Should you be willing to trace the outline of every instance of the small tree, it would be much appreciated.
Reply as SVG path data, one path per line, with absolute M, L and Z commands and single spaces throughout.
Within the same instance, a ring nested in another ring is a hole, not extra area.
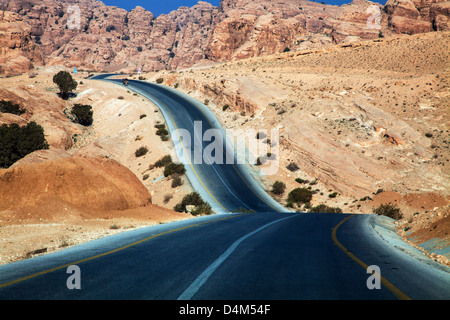
M 396 220 L 402 219 L 402 214 L 399 208 L 394 204 L 388 203 L 386 204 L 382 204 L 373 210 L 373 213 L 380 215 L 386 216 Z
M 7 168 L 27 155 L 37 150 L 50 148 L 45 138 L 43 127 L 34 122 L 31 122 L 25 126 L 20 127 L 18 124 L 13 124 L 9 125 L 3 124 L 0 128 L 0 168 Z
M 188 194 L 183 198 L 181 202 L 177 204 L 174 208 L 175 211 L 180 212 L 185 212 L 187 204 L 188 205 L 200 206 L 206 204 L 206 202 L 201 198 L 200 194 L 196 192 L 191 192 L 193 193 Z
M 277 181 L 273 184 L 272 189 L 272 193 L 277 194 L 275 195 L 280 195 L 284 193 L 285 191 L 286 186 L 283 182 Z
M 20 115 L 26 112 L 26 110 L 22 109 L 19 104 L 15 104 L 10 101 L 1 100 L 0 103 L 0 112 L 5 113 L 9 113 L 13 114 Z
M 77 88 L 78 83 L 74 80 L 69 72 L 65 71 L 61 71 L 53 77 L 53 82 L 58 85 L 60 91 L 60 95 L 63 99 L 67 100 L 72 92 L 73 91 Z
M 148 151 L 148 148 L 146 147 L 141 147 L 135 151 L 135 155 L 136 157 L 140 157 L 146 155 Z
M 296 188 L 289 193 L 288 198 L 288 202 L 295 203 L 309 203 L 311 200 L 313 195 L 311 191 L 307 189 L 303 188 Z
M 93 121 L 93 115 L 92 106 L 89 105 L 75 104 L 72 109 L 72 113 L 75 117 L 75 122 L 80 124 L 84 126 L 88 126 L 92 125 Z
M 185 168 L 183 164 L 178 164 L 171 162 L 165 166 L 164 172 L 164 176 L 167 177 L 174 175 L 172 174 L 177 174 L 181 175 L 185 173 Z

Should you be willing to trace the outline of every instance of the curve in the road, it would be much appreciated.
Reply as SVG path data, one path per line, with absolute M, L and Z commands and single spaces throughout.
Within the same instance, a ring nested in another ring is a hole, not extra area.
M 290 210 L 284 207 L 273 199 L 266 191 L 248 164 L 240 164 L 237 160 L 237 155 L 232 152 L 233 161 L 230 165 L 225 161 L 221 163 L 195 163 L 191 158 L 195 142 L 186 145 L 180 134 L 180 128 L 187 130 L 201 143 L 202 151 L 207 147 L 207 142 L 197 135 L 202 135 L 209 129 L 216 129 L 223 133 L 223 141 L 220 141 L 224 157 L 230 157 L 229 141 L 222 126 L 211 110 L 199 102 L 171 88 L 153 83 L 131 80 L 127 88 L 140 94 L 149 99 L 159 107 L 165 119 L 173 138 L 176 151 L 179 158 L 186 168 L 186 175 L 196 191 L 211 205 L 216 213 L 227 213 L 239 211 L 240 209 L 258 212 L 289 212 Z M 90 79 L 107 81 L 121 86 L 123 81 L 109 78 L 113 75 L 105 74 Z M 200 134 L 197 130 L 196 122 L 202 124 Z

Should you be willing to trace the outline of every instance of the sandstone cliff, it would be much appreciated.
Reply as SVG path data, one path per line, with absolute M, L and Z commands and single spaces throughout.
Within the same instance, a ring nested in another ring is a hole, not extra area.
M 247 58 L 293 50 L 300 50 L 324 47 L 332 44 L 372 39 L 393 34 L 412 34 L 449 29 L 449 2 L 438 0 L 423 1 L 415 0 L 389 0 L 384 7 L 376 3 L 360 0 L 341 6 L 327 5 L 305 0 L 266 1 L 223 0 L 218 8 L 201 1 L 193 7 L 182 7 L 168 14 L 156 17 L 144 8 L 138 7 L 130 11 L 105 5 L 101 2 L 92 0 L 71 0 L 63 2 L 52 0 L 12 0 L 1 8 L 17 13 L 28 27 L 28 33 L 46 57 L 45 63 L 49 65 L 62 65 L 68 67 L 79 67 L 90 70 L 135 71 L 139 68 L 149 71 L 166 69 L 173 70 L 186 68 L 205 61 L 216 62 Z M 0 59 L 12 60 L 2 53 Z M 20 58 L 19 64 L 26 65 L 24 59 Z
M 31 27 L 16 14 L 11 12 L 0 13 L 0 74 L 13 75 L 27 72 L 33 68 L 35 63 L 42 63 L 42 57 L 36 45 L 32 40 L 31 35 Z

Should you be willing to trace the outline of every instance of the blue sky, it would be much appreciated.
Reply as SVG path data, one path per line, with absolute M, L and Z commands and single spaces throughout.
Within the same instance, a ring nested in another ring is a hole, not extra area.
M 125 9 L 129 11 L 137 6 L 140 6 L 153 13 L 154 16 L 158 16 L 161 14 L 167 14 L 173 10 L 177 10 L 180 6 L 184 6 L 191 7 L 198 3 L 198 0 L 149 0 L 145 1 L 129 0 L 100 0 L 105 4 L 111 6 L 116 6 Z M 205 2 L 209 2 L 215 6 L 219 6 L 221 0 L 204 0 Z
M 143 7 L 154 14 L 154 16 L 158 16 L 161 14 L 166 14 L 172 11 L 177 9 L 181 6 L 186 6 L 191 7 L 196 4 L 197 4 L 198 0 L 149 0 L 145 1 L 129 0 L 102 0 L 103 3 L 110 6 L 116 6 L 125 9 L 129 11 L 137 6 Z M 351 0 L 316 0 L 317 3 L 323 1 L 327 4 L 337 5 L 351 2 Z M 219 6 L 221 0 L 203 0 L 209 2 L 215 6 Z M 384 5 L 387 0 L 371 0 L 374 2 L 378 2 Z

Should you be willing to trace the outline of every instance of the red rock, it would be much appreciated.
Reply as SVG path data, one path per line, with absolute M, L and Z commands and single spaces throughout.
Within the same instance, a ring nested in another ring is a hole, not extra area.
M 305 0 L 222 0 L 219 8 L 201 0 L 193 7 L 182 7 L 168 14 L 156 17 L 149 11 L 139 6 L 129 12 L 120 8 L 108 6 L 96 0 L 68 0 L 64 2 L 53 0 L 10 0 L 8 10 L 18 13 L 29 28 L 29 35 L 46 56 L 45 63 L 51 65 L 77 66 L 92 70 L 119 69 L 125 66 L 127 71 L 134 71 L 141 67 L 145 71 L 164 69 L 180 69 L 190 67 L 205 60 L 224 61 L 258 56 L 282 52 L 286 50 L 304 50 L 344 42 L 378 38 L 380 34 L 405 33 L 410 34 L 449 29 L 449 2 L 441 0 L 389 0 L 384 7 L 371 1 L 359 0 L 341 6 L 327 5 Z M 368 23 L 374 13 L 366 11 L 372 6 L 380 8 L 381 22 L 379 28 L 370 27 Z M 31 66 L 22 58 L 17 58 L 14 63 L 19 70 L 25 70 Z M 78 7 L 79 16 L 69 9 L 72 4 Z M 75 18 L 79 25 L 75 29 L 69 22 Z

